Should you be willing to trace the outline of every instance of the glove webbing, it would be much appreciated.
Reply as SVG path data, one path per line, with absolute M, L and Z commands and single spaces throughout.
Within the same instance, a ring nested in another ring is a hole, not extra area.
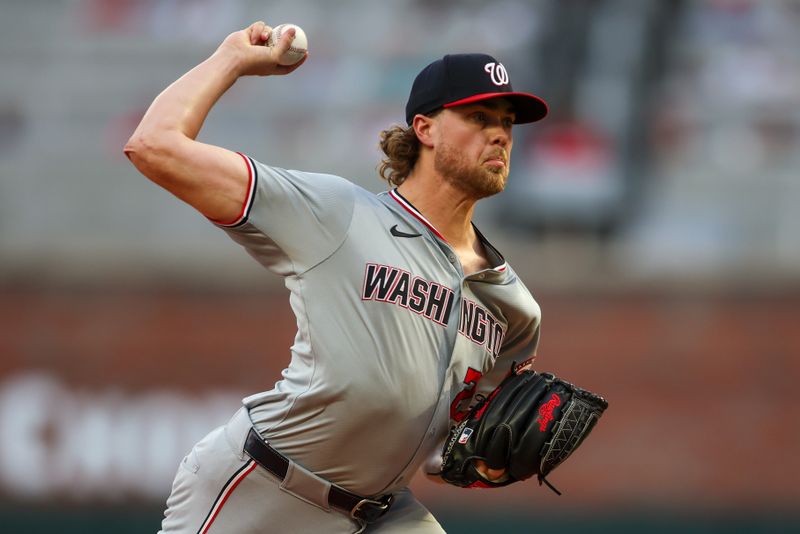
M 568 457 L 577 447 L 597 422 L 598 415 L 594 407 L 583 399 L 574 396 L 564 411 L 562 418 L 553 429 L 552 441 L 545 443 L 540 454 L 542 458 L 540 466 L 540 473 L 538 479 L 540 486 L 544 483 L 559 496 L 563 494 L 546 480 L 545 476 Z

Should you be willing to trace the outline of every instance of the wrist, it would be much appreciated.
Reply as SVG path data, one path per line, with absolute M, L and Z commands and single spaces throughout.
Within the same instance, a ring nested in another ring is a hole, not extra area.
M 220 47 L 205 61 L 212 66 L 214 71 L 223 77 L 229 79 L 232 83 L 240 77 L 246 75 L 247 67 L 244 54 Z

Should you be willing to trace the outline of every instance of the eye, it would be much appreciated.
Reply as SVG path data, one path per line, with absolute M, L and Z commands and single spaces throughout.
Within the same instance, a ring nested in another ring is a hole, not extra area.
M 510 128 L 513 126 L 514 120 L 513 118 L 507 118 L 503 119 L 503 126 L 506 128 Z
M 471 114 L 472 121 L 473 120 L 481 124 L 485 124 L 487 121 L 487 117 L 485 113 L 480 111 Z

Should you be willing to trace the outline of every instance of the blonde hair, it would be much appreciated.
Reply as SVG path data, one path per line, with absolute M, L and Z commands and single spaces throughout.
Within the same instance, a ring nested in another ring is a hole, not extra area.
M 394 125 L 379 134 L 379 146 L 385 155 L 378 166 L 378 175 L 394 186 L 398 186 L 402 184 L 413 170 L 419 157 L 421 145 L 413 126 Z M 425 115 L 429 117 L 434 117 L 440 113 L 440 108 Z
M 386 157 L 382 159 L 378 167 L 378 175 L 394 186 L 400 186 L 412 171 L 419 157 L 420 143 L 412 126 L 406 127 L 395 125 L 379 133 L 379 145 Z

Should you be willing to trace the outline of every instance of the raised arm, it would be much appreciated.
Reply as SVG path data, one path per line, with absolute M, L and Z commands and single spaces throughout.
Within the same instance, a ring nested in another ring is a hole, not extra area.
M 247 28 L 230 34 L 210 57 L 166 88 L 153 102 L 124 148 L 125 154 L 141 173 L 195 208 L 210 219 L 223 222 L 235 219 L 241 210 L 248 189 L 248 172 L 245 162 L 237 153 L 195 140 L 210 110 L 217 101 L 241 76 L 254 75 L 263 76 L 288 74 L 300 66 L 306 58 L 291 66 L 280 66 L 277 59 L 289 48 L 294 37 L 294 29 L 287 30 L 288 39 L 282 38 L 274 48 L 263 46 L 272 30 L 262 22 L 256 22 Z

